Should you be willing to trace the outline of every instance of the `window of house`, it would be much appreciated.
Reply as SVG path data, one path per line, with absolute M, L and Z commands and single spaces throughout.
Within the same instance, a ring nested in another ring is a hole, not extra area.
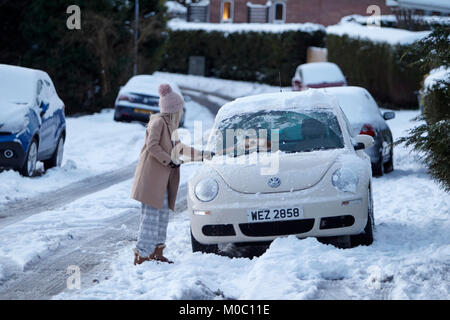
M 274 8 L 274 23 L 284 23 L 285 21 L 285 8 L 286 4 L 283 2 L 276 2 Z
M 222 4 L 222 22 L 232 22 L 232 1 L 223 1 Z

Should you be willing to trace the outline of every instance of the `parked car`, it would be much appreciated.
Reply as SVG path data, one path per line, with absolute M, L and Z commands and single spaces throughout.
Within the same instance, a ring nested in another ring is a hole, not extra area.
M 346 80 L 340 68 L 336 64 L 328 62 L 315 62 L 313 63 L 309 63 L 303 64 L 298 67 L 294 76 L 292 80 L 292 85 L 293 91 L 300 91 L 305 90 L 309 88 L 320 88 L 342 86 L 346 86 L 347 84 Z
M 367 135 L 358 135 L 352 139 L 346 118 L 334 99 L 318 90 L 309 90 L 304 92 L 266 94 L 238 99 L 223 106 L 218 112 L 207 149 L 215 152 L 215 156 L 201 166 L 188 182 L 188 207 L 190 215 L 193 251 L 218 252 L 220 244 L 258 244 L 272 241 L 278 237 L 293 235 L 299 238 L 318 237 L 322 240 L 338 242 L 353 246 L 372 244 L 373 215 L 370 159 L 362 150 L 372 146 L 373 138 Z M 267 161 L 251 161 L 264 156 L 271 158 L 275 166 L 269 165 Z M 249 141 L 254 128 L 254 143 Z M 277 170 L 264 171 L 268 166 Z M 271 130 L 278 133 L 278 142 L 275 135 Z M 277 143 L 280 153 L 275 147 Z
M 43 71 L 1 64 L 0 69 L 0 167 L 2 168 L 18 170 L 23 176 L 34 176 L 36 169 L 37 161 L 43 161 L 45 170 L 53 167 L 60 166 L 63 158 L 65 137 L 66 137 L 65 108 L 63 101 L 59 98 L 52 81 L 47 73 Z
M 395 118 L 395 113 L 391 111 L 381 112 L 376 102 L 369 92 L 365 89 L 360 87 L 337 87 L 323 89 L 324 91 L 337 97 L 340 106 L 344 112 L 350 123 L 352 128 L 352 135 L 364 134 L 369 135 L 373 138 L 375 142 L 373 146 L 365 151 L 371 158 L 373 176 L 381 176 L 394 170 L 393 155 L 393 139 L 391 131 L 386 121 Z
M 147 124 L 152 114 L 159 113 L 159 97 L 158 88 L 161 83 L 168 83 L 172 87 L 173 91 L 183 96 L 179 88 L 176 84 L 168 82 L 163 79 L 150 75 L 139 75 L 131 78 L 120 90 L 115 103 L 115 109 L 114 120 L 117 121 L 127 122 L 136 121 Z M 183 112 L 183 115 L 180 121 L 180 126 L 184 126 L 185 112 Z

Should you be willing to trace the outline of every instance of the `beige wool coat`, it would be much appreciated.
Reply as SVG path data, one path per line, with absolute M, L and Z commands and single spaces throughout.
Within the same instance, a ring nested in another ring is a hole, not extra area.
M 178 141 L 173 142 L 171 139 L 171 133 L 169 127 L 169 115 L 161 115 L 151 120 L 146 130 L 146 139 L 140 155 L 140 159 L 136 170 L 131 194 L 131 198 L 156 208 L 161 209 L 163 205 L 164 195 L 167 189 L 168 195 L 169 208 L 174 211 L 180 178 L 180 168 L 172 168 L 168 165 L 175 157 L 175 152 L 184 155 L 185 161 L 194 160 L 198 160 L 202 158 L 202 152 L 187 146 Z

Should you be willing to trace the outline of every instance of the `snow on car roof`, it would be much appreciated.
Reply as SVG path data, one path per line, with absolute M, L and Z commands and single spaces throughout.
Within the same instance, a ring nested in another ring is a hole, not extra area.
M 37 76 L 43 71 L 10 65 L 0 64 L 0 99 L 3 101 L 25 103 L 30 103 L 34 100 L 36 92 Z
M 217 114 L 216 121 L 219 122 L 223 120 L 239 114 L 249 113 L 267 110 L 288 110 L 297 109 L 320 108 L 329 108 L 335 110 L 338 106 L 338 102 L 334 97 L 322 91 L 315 89 L 308 89 L 310 90 L 299 92 L 286 92 L 263 94 L 241 98 L 235 100 L 226 104 L 220 108 Z
M 303 82 L 307 84 L 332 83 L 343 82 L 345 81 L 345 77 L 340 69 L 336 64 L 328 62 L 315 62 L 313 63 L 308 63 L 298 66 L 302 70 Z
M 378 106 L 373 98 L 367 90 L 361 87 L 351 86 L 346 87 L 334 87 L 319 89 L 324 92 L 332 95 L 336 97 L 339 103 L 339 105 L 351 123 L 360 123 L 369 121 L 373 121 L 374 116 L 380 115 L 380 112 Z
M 154 96 L 159 96 L 158 89 L 160 84 L 167 83 L 172 87 L 173 91 L 181 95 L 182 95 L 180 90 L 178 86 L 172 82 L 167 80 L 162 77 L 159 77 L 151 75 L 138 75 L 131 78 L 124 87 L 123 89 L 128 91 L 132 91 L 136 93 L 151 94 L 156 95 Z

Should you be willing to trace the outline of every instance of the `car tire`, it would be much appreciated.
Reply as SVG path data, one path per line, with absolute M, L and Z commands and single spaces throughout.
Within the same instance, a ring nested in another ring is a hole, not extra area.
M 372 163 L 372 172 L 373 176 L 380 177 L 384 175 L 384 170 L 383 157 L 381 153 L 380 154 L 379 160 L 376 164 Z
M 44 161 L 44 169 L 47 170 L 56 167 L 60 167 L 62 163 L 63 156 L 64 150 L 64 137 L 60 136 L 58 140 L 58 143 L 54 153 L 50 159 Z
M 384 164 L 384 173 L 389 173 L 393 171 L 394 170 L 393 159 L 393 155 L 391 151 L 389 162 L 388 160 L 388 162 Z
M 366 225 L 363 232 L 359 234 L 351 236 L 351 246 L 354 247 L 361 246 L 359 245 L 366 246 L 370 246 L 373 242 L 373 235 L 374 219 L 373 206 L 372 193 L 370 188 L 368 192 L 369 193 L 368 198 L 369 196 L 368 203 L 368 217 Z
M 38 153 L 38 146 L 36 141 L 37 140 L 33 138 L 30 143 L 29 147 L 26 154 L 25 162 L 22 168 L 19 170 L 20 174 L 26 177 L 31 177 L 35 175 Z
M 191 240 L 192 248 L 193 252 L 212 253 L 218 253 L 219 249 L 217 244 L 210 245 L 206 244 L 203 244 L 197 241 L 194 237 L 191 230 Z

